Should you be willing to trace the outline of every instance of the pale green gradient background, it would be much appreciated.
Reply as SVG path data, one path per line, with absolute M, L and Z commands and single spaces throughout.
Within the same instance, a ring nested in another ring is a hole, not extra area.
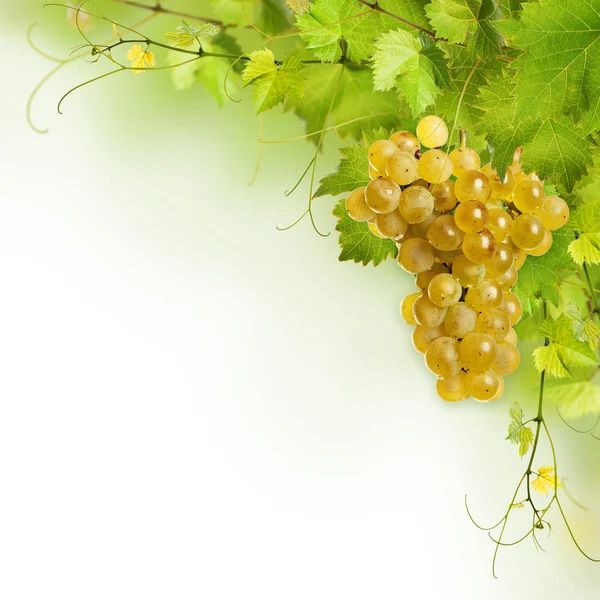
M 1 1 L 2 109 L 0 224 L 1 313 L 0 494 L 0 596 L 7 599 L 174 598 L 238 599 L 422 598 L 597 597 L 600 567 L 585 561 L 574 549 L 554 512 L 555 530 L 538 556 L 531 542 L 501 552 L 498 581 L 491 580 L 492 543 L 467 520 L 462 497 L 468 491 L 474 512 L 485 524 L 495 521 L 505 509 L 524 466 L 505 438 L 508 404 L 516 398 L 531 409 L 537 391 L 527 346 L 520 374 L 509 379 L 504 401 L 488 406 L 471 402 L 451 407 L 436 400 L 433 379 L 410 346 L 409 331 L 397 314 L 398 302 L 415 284 L 391 262 L 375 269 L 337 263 L 337 235 L 319 239 L 306 222 L 284 234 L 274 226 L 292 222 L 305 208 L 306 188 L 286 200 L 283 195 L 309 161 L 313 147 L 305 143 L 265 147 L 263 165 L 255 187 L 248 187 L 257 151 L 258 124 L 248 100 L 220 110 L 201 88 L 174 93 L 165 74 L 117 77 L 72 95 L 59 118 L 53 108 L 62 92 L 97 70 L 84 64 L 74 65 L 49 83 L 33 105 L 36 123 L 51 126 L 48 136 L 35 135 L 24 123 L 27 94 L 51 66 L 27 47 L 24 33 L 32 20 L 42 24 L 35 37 L 58 52 L 77 42 L 60 15 L 34 1 L 17 4 Z M 598 507 L 600 442 L 571 433 L 551 415 L 561 466 L 571 492 L 588 508 Z M 599 511 L 585 512 L 564 500 L 573 526 L 585 548 L 600 555 Z M 300 122 L 276 111 L 266 117 L 264 137 L 271 140 L 302 134 Z M 333 231 L 332 198 L 317 200 L 314 213 L 322 229 Z M 331 137 L 318 167 L 321 176 L 337 164 L 336 138 Z

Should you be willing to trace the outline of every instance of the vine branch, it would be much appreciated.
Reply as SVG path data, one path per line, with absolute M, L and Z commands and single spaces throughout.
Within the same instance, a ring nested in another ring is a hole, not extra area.
M 431 38 L 432 40 L 436 41 L 436 36 L 434 32 L 427 29 L 423 27 L 389 11 L 379 6 L 378 2 L 370 2 L 366 0 L 359 0 L 357 1 L 366 6 L 376 12 L 378 12 L 403 23 L 407 25 L 420 31 Z

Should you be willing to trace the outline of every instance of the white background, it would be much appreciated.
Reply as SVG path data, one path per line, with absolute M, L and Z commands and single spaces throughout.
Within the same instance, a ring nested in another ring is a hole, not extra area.
M 396 306 L 414 283 L 392 263 L 375 269 L 337 263 L 337 235 L 319 239 L 306 223 L 285 234 L 274 227 L 291 222 L 303 210 L 305 195 L 282 197 L 309 160 L 310 147 L 267 147 L 258 184 L 248 187 L 256 151 L 257 128 L 248 105 L 227 106 L 221 114 L 199 89 L 180 96 L 170 91 L 166 76 L 122 77 L 82 91 L 68 100 L 61 119 L 53 111 L 60 93 L 89 74 L 90 67 L 79 66 L 52 82 L 36 101 L 34 116 L 52 129 L 47 136 L 36 135 L 25 125 L 24 108 L 28 93 L 50 66 L 26 47 L 23 24 L 8 31 L 3 22 L 0 175 L 0 596 L 4 599 L 285 599 L 444 598 L 571 597 L 575 587 L 582 597 L 596 597 L 600 568 L 576 554 L 555 514 L 556 531 L 538 556 L 531 542 L 501 551 L 498 582 L 491 579 L 492 542 L 468 521 L 462 499 L 468 491 L 475 514 L 488 524 L 502 515 L 524 466 L 504 438 L 510 400 L 517 398 L 529 405 L 536 391 L 523 382 L 501 404 L 448 406 L 435 399 L 433 379 L 411 347 L 408 327 L 400 323 Z M 598 442 L 577 437 L 555 422 L 563 473 L 568 473 L 571 492 L 585 505 L 598 505 Z M 600 555 L 598 513 L 585 512 L 564 500 L 584 547 Z M 301 133 L 294 119 L 282 119 L 264 133 L 272 139 Z M 333 229 L 331 198 L 316 205 L 317 220 L 325 230 Z M 332 146 L 321 163 L 323 173 L 337 160 Z

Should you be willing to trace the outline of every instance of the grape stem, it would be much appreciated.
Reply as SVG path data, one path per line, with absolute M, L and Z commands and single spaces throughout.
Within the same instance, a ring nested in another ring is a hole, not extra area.
M 407 20 L 387 10 L 380 7 L 377 1 L 375 2 L 370 2 L 366 0 L 357 0 L 362 4 L 372 9 L 373 11 L 378 12 L 401 22 L 420 31 L 431 38 L 432 40 L 436 41 L 436 36 L 434 32 L 422 27 L 417 24 Z
M 600 313 L 600 307 L 599 307 L 594 288 L 590 276 L 588 267 L 586 262 L 583 262 L 583 270 L 586 277 L 593 308 L 593 312 L 597 314 Z

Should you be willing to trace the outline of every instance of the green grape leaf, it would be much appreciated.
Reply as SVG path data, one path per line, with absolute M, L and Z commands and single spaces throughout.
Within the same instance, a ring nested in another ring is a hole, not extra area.
M 568 223 L 567 228 L 575 232 L 575 239 L 570 244 L 568 250 L 574 261 L 580 266 L 585 262 L 591 264 L 600 264 L 600 200 L 594 200 L 588 202 L 577 204 L 574 211 L 572 209 Z
M 573 328 L 576 339 L 581 342 L 589 345 L 591 349 L 595 351 L 598 347 L 600 340 L 600 329 L 591 316 L 589 318 L 584 316 L 580 308 L 575 303 L 569 303 L 566 307 L 564 312 L 573 322 Z
M 514 65 L 519 71 L 518 82 L 517 118 L 532 117 L 546 118 L 562 114 L 571 115 L 578 121 L 585 112 L 590 112 L 586 121 L 587 131 L 600 127 L 600 29 L 600 5 L 595 1 L 571 0 L 544 0 L 544 2 L 526 2 L 517 17 L 509 19 L 498 26 L 514 47 L 524 51 Z
M 553 233 L 553 244 L 549 251 L 541 257 L 529 257 L 519 271 L 519 277 L 513 291 L 520 299 L 524 314 L 531 314 L 543 299 L 548 301 L 558 307 L 559 295 L 562 285 L 561 270 L 573 270 L 574 266 L 566 249 L 573 238 L 572 233 L 560 230 Z
M 511 407 L 509 413 L 511 420 L 509 425 L 506 439 L 512 443 L 518 445 L 519 449 L 519 455 L 522 457 L 526 455 L 533 443 L 534 439 L 534 434 L 531 428 L 524 424 L 524 411 L 518 402 L 515 402 Z
M 244 0 L 209 0 L 212 11 L 216 17 L 226 25 L 243 26 L 248 24 L 248 20 L 244 13 Z M 252 1 L 246 1 L 245 3 L 249 16 L 252 12 L 251 8 L 252 6 Z
M 564 379 L 550 380 L 547 384 L 546 397 L 558 405 L 561 415 L 566 419 L 575 419 L 590 415 L 600 415 L 600 386 L 593 381 L 598 372 L 598 365 L 589 368 L 572 370 L 573 374 L 573 379 Z
M 254 83 L 254 102 L 257 114 L 261 113 L 283 103 L 286 98 L 300 99 L 304 91 L 304 79 L 301 72 L 302 66 L 299 60 L 292 55 L 288 55 L 282 65 L 276 65 L 272 50 L 266 49 L 251 53 L 243 73 L 242 78 L 245 84 Z
M 544 371 L 549 375 L 559 378 L 571 377 L 571 367 L 585 367 L 595 364 L 597 360 L 595 351 L 587 344 L 577 339 L 577 326 L 569 315 L 564 313 L 556 319 L 549 318 L 544 321 L 540 329 L 540 334 L 546 337 L 549 341 L 547 345 L 537 348 L 533 353 L 534 363 L 539 372 Z
M 392 240 L 379 238 L 370 232 L 367 223 L 354 221 L 349 217 L 345 207 L 345 200 L 340 200 L 334 209 L 333 214 L 339 219 L 335 229 L 340 232 L 339 243 L 342 249 L 339 258 L 340 262 L 352 260 L 356 263 L 362 263 L 365 267 L 370 261 L 376 266 L 391 256 L 397 257 L 397 246 Z
M 495 0 L 433 0 L 427 8 L 427 14 L 439 37 L 447 39 L 450 43 L 457 44 L 468 42 L 469 49 L 473 55 L 489 59 L 499 53 L 504 41 L 502 36 L 493 24 L 502 17 L 502 12 Z
M 376 90 L 387 91 L 396 86 L 400 89 L 400 94 L 407 102 L 415 116 L 421 113 L 434 102 L 440 92 L 439 86 L 443 85 L 450 88 L 450 81 L 448 71 L 442 51 L 431 41 L 426 41 L 424 36 L 420 39 L 416 34 L 398 29 L 382 34 L 375 43 L 376 50 L 373 58 L 374 86 Z
M 185 49 L 190 47 L 196 42 L 201 43 L 198 39 L 202 37 L 209 38 L 216 36 L 221 31 L 220 27 L 211 23 L 205 23 L 199 26 L 191 25 L 184 21 L 174 32 L 170 32 L 165 35 L 170 44 L 178 48 Z
M 269 35 L 276 35 L 286 30 L 292 23 L 292 15 L 290 10 L 286 4 L 285 0 L 261 0 L 259 3 L 257 22 L 255 24 L 261 31 Z

